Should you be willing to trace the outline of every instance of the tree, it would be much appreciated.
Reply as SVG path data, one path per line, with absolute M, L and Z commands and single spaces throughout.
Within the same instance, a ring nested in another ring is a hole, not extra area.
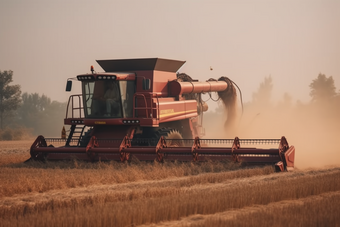
M 320 73 L 317 78 L 318 79 L 313 80 L 313 82 L 309 85 L 311 89 L 310 96 L 312 97 L 312 101 L 322 101 L 329 100 L 334 97 L 336 96 L 336 88 L 334 84 L 334 80 L 333 80 L 332 76 L 328 77 L 328 78 L 323 74 Z
M 21 94 L 20 85 L 9 85 L 13 80 L 13 71 L 9 70 L 10 71 L 5 71 L 1 72 L 0 70 L 0 128 L 3 129 L 4 125 L 4 119 L 9 116 L 9 112 L 16 110 L 19 106 L 21 101 L 20 96 Z
M 63 124 L 63 118 L 65 117 L 66 103 L 62 103 L 55 101 L 51 101 L 51 99 L 45 95 L 40 95 L 37 93 L 27 94 L 29 93 L 23 93 L 22 98 L 22 104 L 18 110 L 19 122 L 24 126 L 33 129 L 34 134 L 42 134 L 52 136 L 60 134 L 60 130 Z
M 22 94 L 22 104 L 19 109 L 18 111 L 19 115 L 19 119 L 22 125 L 24 125 L 29 128 L 35 128 L 39 125 L 41 125 L 37 123 L 45 118 L 45 111 L 48 107 L 51 102 L 51 101 L 47 96 L 43 95 L 41 96 L 37 93 L 29 94 L 25 92 L 25 93 Z

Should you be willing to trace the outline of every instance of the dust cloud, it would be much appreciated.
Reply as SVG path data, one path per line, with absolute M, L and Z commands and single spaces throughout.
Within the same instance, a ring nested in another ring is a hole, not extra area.
M 234 110 L 230 112 L 230 107 L 220 103 L 220 107 L 214 112 L 209 112 L 204 116 L 205 138 L 233 138 L 237 136 L 241 139 L 278 139 L 285 135 L 290 146 L 294 146 L 296 150 L 295 157 L 295 167 L 300 169 L 311 168 L 316 168 L 340 164 L 340 146 L 338 142 L 340 138 L 340 98 L 336 97 L 335 99 L 317 103 L 313 102 L 305 104 L 300 102 L 295 103 L 282 101 L 266 106 L 250 103 L 245 103 L 243 114 L 239 103 L 235 106 Z M 234 128 L 229 125 L 223 124 L 221 122 L 228 122 L 228 112 L 235 126 Z M 237 110 L 237 117 L 234 116 Z

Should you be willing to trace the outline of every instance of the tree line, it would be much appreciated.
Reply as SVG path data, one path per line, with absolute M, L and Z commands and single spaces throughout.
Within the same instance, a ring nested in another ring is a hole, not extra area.
M 309 84 L 310 92 L 309 94 L 311 99 L 309 103 L 305 104 L 298 100 L 296 105 L 306 105 L 315 106 L 315 105 L 339 107 L 340 101 L 340 89 L 337 93 L 333 77 L 331 76 L 327 77 L 325 74 L 319 73 L 316 79 L 315 79 Z M 250 106 L 255 106 L 263 108 L 270 108 L 274 106 L 271 100 L 273 86 L 273 82 L 271 76 L 263 78 L 265 79 L 260 85 L 257 91 L 253 93 L 253 98 L 251 102 L 247 103 L 249 107 Z M 277 104 L 283 107 L 288 107 L 293 105 L 293 98 L 289 93 L 285 93 L 282 100 Z
M 309 84 L 310 92 L 309 94 L 311 98 L 310 103 L 304 104 L 297 99 L 296 104 L 298 106 L 304 105 L 305 106 L 321 105 L 325 105 L 332 106 L 340 110 L 340 89 L 337 93 L 333 77 L 331 76 L 327 77 L 325 74 L 319 73 L 317 77 Z M 293 106 L 293 98 L 288 92 L 284 93 L 282 99 L 276 104 L 271 101 L 272 93 L 274 86 L 272 77 L 268 75 L 259 85 L 257 91 L 253 92 L 251 101 L 244 103 L 245 109 L 270 109 L 275 108 L 275 105 L 280 106 L 284 108 L 288 108 Z M 223 105 L 220 105 L 215 112 L 223 112 Z
M 12 85 L 13 79 L 13 71 L 0 71 L 0 140 L 4 140 L 21 139 L 25 137 L 40 135 L 51 136 L 55 136 L 59 135 L 63 125 L 63 120 L 65 116 L 65 112 L 67 103 L 57 102 L 59 101 L 53 101 L 45 95 L 41 95 L 37 93 L 22 93 L 20 85 Z
M 309 133 L 324 133 L 320 128 L 329 132 L 340 133 L 340 90 L 337 90 L 332 76 L 327 76 L 320 72 L 315 79 L 305 85 L 310 87 L 309 97 L 310 95 L 310 101 L 304 102 L 297 100 L 295 102 L 293 96 L 287 92 L 283 94 L 279 101 L 274 102 L 272 99 L 272 94 L 274 87 L 273 80 L 271 76 L 264 77 L 257 90 L 253 92 L 251 101 L 242 104 L 242 109 L 238 104 L 238 118 L 231 127 L 224 129 L 224 132 L 216 130 L 217 128 L 221 128 L 221 124 L 228 116 L 222 104 L 213 112 L 206 113 L 204 117 L 204 125 L 206 133 L 206 137 L 219 138 L 232 138 L 236 136 L 251 137 L 265 137 L 271 138 L 274 136 L 282 136 L 280 133 L 295 131 L 296 132 L 305 130 Z M 308 132 L 307 128 L 311 128 Z

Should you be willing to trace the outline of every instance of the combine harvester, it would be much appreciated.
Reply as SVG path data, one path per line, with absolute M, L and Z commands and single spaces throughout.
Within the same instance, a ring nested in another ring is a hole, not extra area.
M 64 124 L 70 126 L 67 138 L 64 131 L 64 138 L 59 139 L 45 138 L 39 135 L 32 145 L 30 151 L 32 160 L 68 160 L 77 159 L 89 161 L 111 160 L 122 161 L 130 161 L 133 155 L 140 160 L 151 161 L 175 160 L 184 161 L 227 160 L 249 165 L 262 165 L 266 164 L 275 165 L 276 171 L 288 171 L 294 168 L 295 147 L 289 146 L 285 137 L 278 139 L 207 139 L 200 139 L 204 135 L 203 122 L 203 114 L 208 108 L 207 104 L 202 100 L 202 94 L 216 92 L 227 107 L 236 100 L 236 90 L 232 81 L 225 77 L 215 80 L 211 79 L 205 82 L 194 81 L 187 74 L 175 74 L 185 62 L 158 58 L 150 58 L 146 59 L 102 60 L 96 61 L 106 72 L 96 73 L 91 65 L 91 73 L 79 75 L 75 79 L 80 80 L 82 87 L 82 94 L 76 95 L 71 95 L 68 102 Z M 262 148 L 246 147 L 255 144 L 259 145 L 268 144 L 276 144 L 277 148 Z M 75 78 L 70 78 L 67 82 L 66 90 L 70 91 L 72 87 L 72 82 Z

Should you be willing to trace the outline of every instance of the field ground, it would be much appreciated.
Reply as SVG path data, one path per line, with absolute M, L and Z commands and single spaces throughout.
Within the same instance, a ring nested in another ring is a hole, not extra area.
M 235 164 L 224 162 L 216 163 L 210 162 L 198 164 L 188 163 L 141 163 L 136 159 L 131 164 L 111 162 L 107 163 L 86 163 L 77 161 L 65 162 L 49 162 L 45 163 L 35 162 L 23 163 L 29 156 L 29 147 L 33 141 L 16 141 L 14 142 L 0 142 L 0 226 L 161 226 L 325 226 L 340 226 L 340 167 L 335 166 L 326 168 L 297 170 L 293 172 L 275 173 L 271 166 L 244 169 Z

